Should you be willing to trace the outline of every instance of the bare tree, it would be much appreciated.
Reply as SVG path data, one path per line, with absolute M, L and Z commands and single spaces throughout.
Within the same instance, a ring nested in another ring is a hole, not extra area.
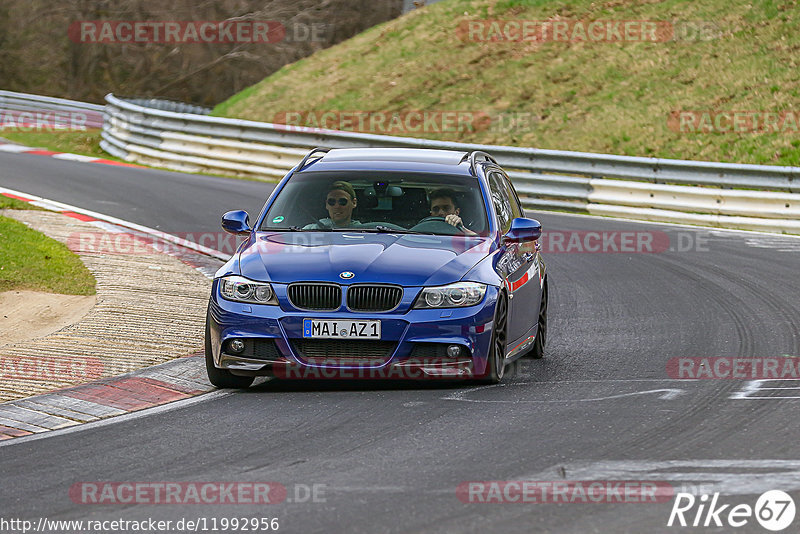
M 257 82 L 285 65 L 352 36 L 369 27 L 398 16 L 402 8 L 402 0 L 174 0 L 168 3 L 161 0 L 4 0 L 0 5 L 0 88 L 100 102 L 106 93 L 171 98 L 203 105 L 213 105 Z M 149 42 L 107 43 L 82 41 L 67 33 L 82 21 L 278 21 L 287 31 L 285 38 L 271 43 L 227 42 L 169 43 Z

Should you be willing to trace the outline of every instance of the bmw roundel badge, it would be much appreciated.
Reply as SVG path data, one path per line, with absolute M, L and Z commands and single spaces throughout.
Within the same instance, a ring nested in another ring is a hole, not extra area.
M 343 279 L 351 279 L 355 276 L 353 272 L 349 271 L 345 271 L 339 274 L 339 276 Z

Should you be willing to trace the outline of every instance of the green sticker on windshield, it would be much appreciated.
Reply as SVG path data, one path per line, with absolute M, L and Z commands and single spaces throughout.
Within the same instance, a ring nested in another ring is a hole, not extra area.
M 277 216 L 272 219 L 273 224 L 274 223 L 277 224 L 282 222 L 285 218 L 282 216 Z

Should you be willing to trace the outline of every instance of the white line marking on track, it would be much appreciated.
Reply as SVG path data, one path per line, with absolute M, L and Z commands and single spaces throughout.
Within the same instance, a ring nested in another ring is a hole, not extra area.
M 104 221 L 91 221 L 87 223 L 94 226 L 111 233 L 125 233 L 125 229 L 117 225 L 112 224 Z
M 0 144 L 0 152 L 21 153 L 30 150 L 34 150 L 34 148 L 19 145 L 11 144 Z
M 621 461 L 605 460 L 593 461 L 578 461 L 558 464 L 543 471 L 512 478 L 522 480 L 581 480 L 638 480 L 692 483 L 701 482 L 705 492 L 719 492 L 727 496 L 734 495 L 757 495 L 769 490 L 779 488 L 784 491 L 794 491 L 800 489 L 800 460 L 760 459 L 696 459 L 692 460 L 629 460 Z
M 62 209 L 57 206 L 56 206 L 45 201 L 32 201 L 28 203 L 30 204 L 39 207 L 43 208 L 50 211 L 62 211 Z
M 69 153 L 53 154 L 51 157 L 58 159 L 70 161 L 87 162 L 92 162 L 102 158 L 93 157 L 82 155 Z
M 214 249 L 209 248 L 164 232 L 128 221 L 63 203 L 47 199 L 26 193 L 7 188 L 0 187 L 0 192 L 4 192 L 23 197 L 39 202 L 45 202 L 52 206 L 55 211 L 61 210 L 68 211 L 85 215 L 111 223 L 148 234 L 198 252 L 214 257 L 223 261 L 230 259 L 230 255 Z
M 786 391 L 791 390 L 800 391 L 800 380 L 794 379 L 762 379 L 749 381 L 738 391 L 730 395 L 728 399 L 737 400 L 795 400 L 800 399 L 800 396 L 786 396 L 782 395 L 764 396 L 755 396 L 753 395 L 760 392 L 775 391 Z M 768 387 L 763 385 L 770 382 L 777 382 L 782 384 L 787 382 L 796 384 L 795 386 L 779 387 Z
M 544 403 L 594 402 L 634 396 L 645 395 L 657 393 L 661 393 L 658 398 L 662 400 L 672 400 L 685 393 L 684 389 L 672 388 L 656 389 L 644 391 L 625 393 L 600 397 L 577 399 L 543 400 L 528 400 L 520 399 L 512 400 L 490 399 L 474 399 L 464 398 L 467 394 L 489 388 L 504 387 L 521 385 L 542 384 L 538 382 L 521 382 L 517 383 L 490 385 L 467 390 L 462 390 L 454 392 L 441 398 L 443 400 L 447 400 L 477 403 L 491 403 L 522 404 L 531 403 L 535 404 Z M 553 383 L 546 383 L 549 385 Z

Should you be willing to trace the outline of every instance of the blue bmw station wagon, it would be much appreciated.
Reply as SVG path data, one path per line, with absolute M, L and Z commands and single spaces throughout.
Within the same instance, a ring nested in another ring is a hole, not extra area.
M 470 379 L 486 383 L 500 382 L 507 364 L 526 354 L 538 359 L 543 356 L 547 329 L 548 285 L 545 266 L 539 253 L 540 223 L 525 217 L 517 195 L 505 171 L 487 153 L 401 148 L 313 149 L 277 186 L 252 227 L 246 211 L 230 211 L 221 218 L 224 231 L 247 237 L 235 254 L 215 275 L 207 314 L 205 340 L 206 367 L 211 383 L 220 388 L 247 388 L 257 375 L 284 378 L 355 378 Z

